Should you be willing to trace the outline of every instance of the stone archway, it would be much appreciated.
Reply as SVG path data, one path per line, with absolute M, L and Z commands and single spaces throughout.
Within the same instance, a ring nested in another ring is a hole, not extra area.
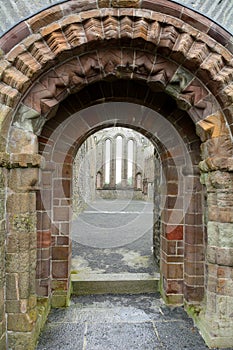
M 18 42 L 2 43 L 5 54 L 2 63 L 0 94 L 2 121 L 1 141 L 3 175 L 8 175 L 7 213 L 6 284 L 6 302 L 16 301 L 13 309 L 7 304 L 9 338 L 12 346 L 16 340 L 15 336 L 20 333 L 19 342 L 23 341 L 33 348 L 34 339 L 30 336 L 37 328 L 38 317 L 35 285 L 36 239 L 35 201 L 39 169 L 43 167 L 41 192 L 50 208 L 45 208 L 38 194 L 37 200 L 38 218 L 37 254 L 39 263 L 37 295 L 52 298 L 52 305 L 65 306 L 69 292 L 69 270 L 70 244 L 69 235 L 60 233 L 69 231 L 61 218 L 69 216 L 69 210 L 66 202 L 70 191 L 69 182 L 73 152 L 88 135 L 104 125 L 113 125 L 106 115 L 84 115 L 73 128 L 58 128 L 66 118 L 90 105 L 106 101 L 126 101 L 148 106 L 168 119 L 189 145 L 193 167 L 197 169 L 200 158 L 195 128 L 201 140 L 201 161 L 202 181 L 207 187 L 207 243 L 206 265 L 204 261 L 203 207 L 199 212 L 202 201 L 198 187 L 198 172 L 194 175 L 195 190 L 190 194 L 196 196 L 189 211 L 185 212 L 185 223 L 174 222 L 175 229 L 166 231 L 167 218 L 174 207 L 169 203 L 164 213 L 164 262 L 162 266 L 164 294 L 169 301 L 178 302 L 199 303 L 203 296 L 204 288 L 204 266 L 208 267 L 206 278 L 206 299 L 205 308 L 197 319 L 207 342 L 215 346 L 228 346 L 232 339 L 223 335 L 218 326 L 219 321 L 227 335 L 232 324 L 229 305 L 233 302 L 229 291 L 232 260 L 231 232 L 232 220 L 230 201 L 232 188 L 232 146 L 231 131 L 232 109 L 232 55 L 227 47 L 227 34 L 223 33 L 218 44 L 210 21 L 199 15 L 196 27 L 190 25 L 193 16 L 185 14 L 182 6 L 167 1 L 162 14 L 161 8 L 149 1 L 141 3 L 131 2 L 125 7 L 120 1 L 115 5 L 85 10 L 75 6 L 71 1 L 35 16 L 27 21 Z M 142 118 L 131 115 L 128 119 L 115 118 L 114 123 L 132 127 L 153 138 L 159 128 L 149 114 Z M 69 135 L 71 131 L 76 131 L 76 143 L 57 143 Z M 170 158 L 164 150 L 163 158 L 171 168 L 180 150 L 175 147 L 177 155 Z M 64 188 L 55 206 L 50 199 L 60 185 Z M 171 182 L 175 183 L 177 169 L 173 169 Z M 173 108 L 172 112 L 167 109 L 166 100 Z M 170 186 L 170 190 L 177 194 L 176 186 Z M 19 294 L 10 295 L 12 290 L 19 290 Z M 51 217 L 59 225 L 51 225 Z M 221 310 L 215 308 L 221 300 Z M 57 15 L 54 24 L 52 13 Z M 166 94 L 172 97 L 168 102 Z M 43 152 L 46 145 L 48 152 Z

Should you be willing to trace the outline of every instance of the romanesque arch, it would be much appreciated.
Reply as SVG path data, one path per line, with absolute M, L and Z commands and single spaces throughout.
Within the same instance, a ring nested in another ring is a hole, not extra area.
M 196 319 L 208 344 L 216 346 L 229 346 L 232 339 L 230 330 L 232 326 L 231 309 L 233 298 L 231 293 L 232 255 L 232 218 L 231 207 L 232 185 L 232 55 L 229 41 L 230 35 L 202 16 L 185 10 L 182 6 L 164 0 L 163 5 L 147 1 L 114 2 L 110 5 L 101 1 L 83 6 L 72 1 L 55 6 L 21 23 L 19 34 L 14 37 L 14 29 L 2 39 L 1 77 L 0 88 L 1 118 L 1 158 L 2 198 L 4 203 L 6 195 L 6 213 L 2 213 L 2 220 L 6 236 L 6 267 L 2 274 L 6 274 L 6 302 L 2 314 L 3 323 L 6 311 L 8 315 L 9 347 L 20 349 L 28 343 L 28 349 L 32 349 L 41 323 L 51 304 L 56 307 L 68 304 L 70 281 L 69 271 L 70 249 L 69 225 L 70 185 L 73 159 L 78 147 L 91 133 L 106 126 L 119 125 L 131 127 L 141 132 L 158 144 L 167 180 L 166 204 L 162 218 L 162 262 L 161 266 L 162 290 L 165 299 L 169 302 L 198 306 L 193 308 Z M 189 188 L 190 168 L 178 163 L 181 150 L 178 144 L 171 144 L 168 149 L 160 147 L 161 139 L 169 141 L 168 135 L 163 136 L 159 126 L 160 116 L 170 122 L 190 152 L 192 184 Z M 104 113 L 95 113 L 96 109 L 91 107 L 103 103 L 129 102 L 131 107 L 141 105 L 154 111 L 156 118 L 144 109 L 145 114 L 132 113 L 127 115 L 117 113 L 113 118 Z M 177 195 L 180 199 L 177 213 L 182 211 L 182 220 L 168 222 L 174 211 L 174 199 Z M 207 187 L 207 207 L 205 211 L 198 165 L 201 171 L 201 183 Z M 177 187 L 178 173 L 187 179 L 180 193 Z M 190 206 L 184 210 L 185 193 L 191 196 Z M 47 298 L 39 310 L 37 296 Z M 200 307 L 205 292 L 204 306 Z

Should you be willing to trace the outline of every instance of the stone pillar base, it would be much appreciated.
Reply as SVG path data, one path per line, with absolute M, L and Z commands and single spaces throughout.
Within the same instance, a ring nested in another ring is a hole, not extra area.
M 233 327 L 233 320 L 229 323 L 229 319 L 225 321 L 218 321 L 213 318 L 209 319 L 204 316 L 206 315 L 200 315 L 196 318 L 195 319 L 195 323 L 199 330 L 204 340 L 210 349 L 213 348 L 231 348 L 233 344 L 233 335 L 232 331 Z
M 72 289 L 71 282 L 70 280 L 68 290 L 54 290 L 51 297 L 51 307 L 53 308 L 57 308 L 68 307 L 70 304 L 71 293 Z
M 36 346 L 38 339 L 40 333 L 43 328 L 48 316 L 50 309 L 50 300 L 47 298 L 43 298 L 45 299 L 38 300 L 37 309 L 37 319 L 33 327 L 33 329 L 29 332 L 16 332 L 8 331 L 8 336 L 7 349 L 18 350 L 34 350 Z

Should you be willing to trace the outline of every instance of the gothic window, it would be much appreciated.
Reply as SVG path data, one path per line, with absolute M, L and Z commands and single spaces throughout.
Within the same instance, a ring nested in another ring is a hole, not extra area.
M 133 160 L 134 148 L 134 144 L 133 140 L 129 140 L 127 146 L 127 179 L 128 185 L 133 185 Z
M 116 139 L 116 185 L 121 185 L 122 179 L 122 136 L 118 135 Z
M 110 184 L 110 170 L 111 154 L 111 143 L 110 139 L 107 139 L 105 142 L 105 175 L 104 180 L 105 184 Z

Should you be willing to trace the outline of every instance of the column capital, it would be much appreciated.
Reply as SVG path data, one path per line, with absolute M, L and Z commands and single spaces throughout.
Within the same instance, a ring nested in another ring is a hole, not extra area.
M 38 154 L 17 153 L 2 153 L 4 152 L 0 153 L 0 167 L 11 169 L 14 168 L 33 168 L 31 167 L 38 168 L 44 168 L 45 162 L 44 157 Z

